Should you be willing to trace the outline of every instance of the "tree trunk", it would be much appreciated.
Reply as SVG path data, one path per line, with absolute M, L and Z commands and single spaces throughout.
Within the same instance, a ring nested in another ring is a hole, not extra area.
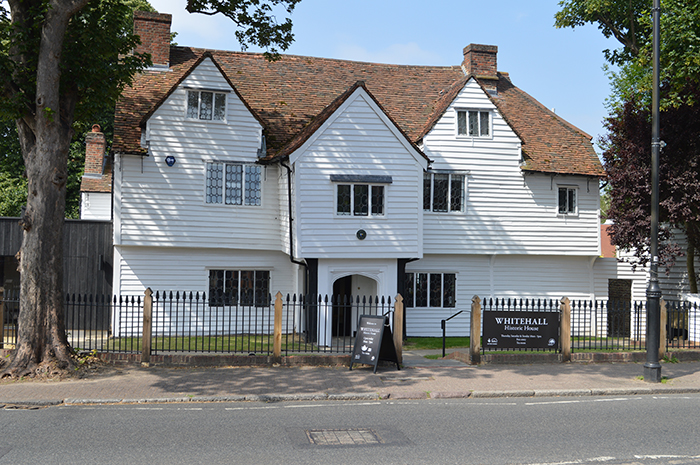
M 15 377 L 40 375 L 49 376 L 63 373 L 74 365 L 65 330 L 63 304 L 63 230 L 67 173 L 67 158 L 72 132 L 75 96 L 69 92 L 60 93 L 60 59 L 66 29 L 70 18 L 86 4 L 89 0 L 52 0 L 43 22 L 37 64 L 36 97 L 32 114 L 25 114 L 17 123 L 28 181 L 28 194 L 26 211 L 21 220 L 23 235 L 20 258 L 21 285 L 18 324 L 18 341 L 9 364 L 2 375 Z M 13 10 L 13 21 L 34 21 L 21 1 L 11 0 L 10 5 Z M 15 56 L 18 61 L 23 57 Z

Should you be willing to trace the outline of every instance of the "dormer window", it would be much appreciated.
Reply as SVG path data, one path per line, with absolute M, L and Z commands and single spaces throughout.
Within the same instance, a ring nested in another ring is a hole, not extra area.
M 221 121 L 225 120 L 226 110 L 226 93 L 207 91 L 201 91 L 187 90 L 187 104 L 186 117 L 190 119 L 209 120 L 217 120 Z
M 490 137 L 491 133 L 490 124 L 490 111 L 472 110 L 457 110 L 457 136 L 480 137 Z

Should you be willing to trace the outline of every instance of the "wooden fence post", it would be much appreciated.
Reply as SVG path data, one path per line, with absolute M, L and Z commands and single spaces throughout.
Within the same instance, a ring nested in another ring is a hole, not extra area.
M 0 349 L 4 348 L 5 323 L 4 322 L 4 287 L 0 285 Z
M 560 302 L 560 332 L 562 356 L 562 362 L 571 362 L 571 307 L 569 297 L 563 297 Z
M 150 287 L 145 290 L 145 294 L 143 310 L 143 320 L 142 349 L 141 364 L 146 367 L 150 365 L 151 346 L 152 326 L 152 306 L 153 302 L 152 295 L 152 291 Z
M 398 363 L 402 364 L 403 329 L 404 323 L 404 309 L 403 298 L 401 294 L 397 294 L 394 307 L 394 320 L 393 324 L 394 328 L 393 338 L 397 356 Z
M 470 321 L 470 363 L 475 365 L 480 363 L 481 339 L 481 302 L 479 297 L 476 294 L 472 299 Z
M 273 352 L 273 356 L 277 358 L 281 357 L 282 330 L 283 312 L 283 304 L 282 295 L 279 291 L 276 295 L 274 306 L 274 333 Z
M 661 297 L 660 304 L 660 328 L 659 351 L 659 360 L 663 359 L 666 355 L 667 325 L 668 321 L 667 306 L 665 300 Z

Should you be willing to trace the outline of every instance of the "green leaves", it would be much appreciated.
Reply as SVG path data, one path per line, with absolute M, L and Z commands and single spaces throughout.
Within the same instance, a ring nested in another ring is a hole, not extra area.
M 555 26 L 576 28 L 588 24 L 597 25 L 605 37 L 613 37 L 623 46 L 619 49 L 604 51 L 606 59 L 612 64 L 620 66 L 620 71 L 611 75 L 613 93 L 610 104 L 618 105 L 635 95 L 642 95 L 644 99 L 650 98 L 652 75 L 652 0 L 564 0 L 559 3 L 561 9 L 555 16 Z M 662 102 L 662 107 L 676 107 L 684 103 L 693 103 L 693 95 L 683 91 L 687 83 L 700 82 L 700 0 L 664 0 L 661 4 L 661 44 L 660 65 L 661 82 L 667 85 L 668 89 Z
M 265 55 L 268 60 L 273 61 L 280 58 L 278 48 L 284 51 L 293 43 L 292 24 L 291 19 L 287 17 L 284 22 L 278 23 L 276 11 L 291 14 L 299 0 L 187 0 L 187 12 L 209 15 L 221 14 L 232 20 L 238 27 L 235 34 L 244 51 L 250 45 L 254 45 L 266 50 Z

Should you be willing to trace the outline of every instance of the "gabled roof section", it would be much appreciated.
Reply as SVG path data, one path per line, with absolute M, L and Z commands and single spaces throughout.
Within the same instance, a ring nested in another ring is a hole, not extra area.
M 523 91 L 512 84 L 508 77 L 499 73 L 498 91 L 496 96 L 489 95 L 503 117 L 521 139 L 523 156 L 525 160 L 522 170 L 558 174 L 578 174 L 596 177 L 605 177 L 605 172 L 591 142 L 591 136 L 567 122 Z
M 204 57 L 211 57 L 239 97 L 263 126 L 270 161 L 285 156 L 305 142 L 342 101 L 343 96 L 359 81 L 363 81 L 365 90 L 396 126 L 413 144 L 418 143 L 430 130 L 468 80 L 459 66 L 420 66 L 392 65 L 287 55 L 274 62 L 268 62 L 262 54 L 219 51 L 182 47 L 171 47 L 169 72 L 146 71 L 135 78 L 133 85 L 125 90 L 117 106 L 113 151 L 125 153 L 146 154 L 140 146 L 140 125 Z M 521 139 L 525 163 L 523 169 L 538 172 L 603 176 L 604 172 L 590 141 L 590 136 L 570 125 L 513 85 L 505 74 L 499 73 L 497 95 L 486 94 L 494 103 L 503 117 Z
M 371 99 L 409 146 L 419 154 L 426 162 L 430 163 L 431 161 L 408 137 L 405 133 L 387 113 L 377 100 L 367 88 L 364 81 L 358 81 L 340 95 L 317 115 L 310 122 L 307 126 L 303 129 L 287 144 L 278 153 L 268 156 L 263 162 L 269 162 L 276 161 L 287 157 L 306 143 L 324 124 L 358 89 L 362 89 L 367 96 Z

